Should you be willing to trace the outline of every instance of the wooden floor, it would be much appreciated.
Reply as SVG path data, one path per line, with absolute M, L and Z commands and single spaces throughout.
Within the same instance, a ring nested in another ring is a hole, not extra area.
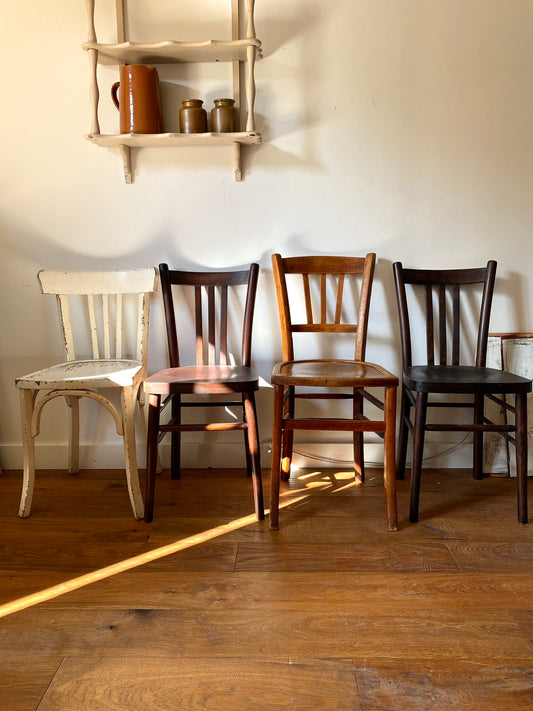
M 31 518 L 19 520 L 20 472 L 4 472 L 0 479 L 0 613 L 0 710 L 5 711 L 207 711 L 427 711 L 524 711 L 533 709 L 533 528 L 517 524 L 514 481 L 492 478 L 474 482 L 466 471 L 425 471 L 419 524 L 408 524 L 408 482 L 399 482 L 400 531 L 391 534 L 386 527 L 381 472 L 371 472 L 364 486 L 355 487 L 349 471 L 297 471 L 283 488 L 279 532 L 253 520 L 251 483 L 241 470 L 186 471 L 181 481 L 171 481 L 166 473 L 158 480 L 154 523 L 147 525 L 131 517 L 122 471 L 85 471 L 76 477 L 50 471 L 39 474 Z M 6 615 L 6 604 L 39 591 L 45 591 L 43 600 Z M 60 595 L 62 582 L 75 589 Z

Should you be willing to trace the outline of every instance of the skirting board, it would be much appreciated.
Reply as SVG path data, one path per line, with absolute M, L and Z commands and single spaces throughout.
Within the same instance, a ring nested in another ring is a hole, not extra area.
M 245 466 L 243 445 L 239 442 L 196 443 L 184 441 L 182 445 L 182 462 L 185 467 L 241 468 Z M 325 467 L 330 468 L 342 467 L 351 469 L 352 449 L 350 443 L 323 443 L 295 442 L 293 464 L 301 468 Z M 425 465 L 440 468 L 469 468 L 471 464 L 472 449 L 470 444 L 444 443 L 428 443 L 425 447 Z M 118 442 L 80 446 L 80 466 L 84 469 L 119 469 L 124 467 L 124 457 L 122 444 Z M 42 444 L 36 443 L 36 460 L 37 468 L 46 469 L 67 468 L 67 444 Z M 20 444 L 0 446 L 0 466 L 4 469 L 22 469 L 22 448 Z M 365 461 L 367 466 L 383 466 L 383 443 L 370 442 L 365 444 Z M 262 464 L 264 468 L 270 468 L 270 441 L 261 444 Z M 169 465 L 170 446 L 163 442 L 160 446 L 160 456 L 164 467 Z M 137 447 L 137 458 L 141 469 L 145 466 L 145 445 L 140 443 Z M 506 473 L 505 468 L 499 468 L 499 473 Z

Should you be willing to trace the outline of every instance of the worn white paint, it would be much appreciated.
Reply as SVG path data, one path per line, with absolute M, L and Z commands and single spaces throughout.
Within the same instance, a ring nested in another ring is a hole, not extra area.
M 512 372 L 527 378 L 533 379 L 533 334 L 518 333 L 513 336 L 508 333 L 503 335 L 496 334 L 489 335 L 487 358 L 487 366 Z M 484 437 L 484 472 L 508 474 L 512 477 L 516 477 L 516 464 L 515 449 L 502 436 L 495 433 L 487 433 Z M 487 401 L 487 411 L 489 419 L 497 423 L 507 424 L 514 422 L 514 415 L 505 409 Z M 528 453 L 533 452 L 533 392 L 527 395 L 528 437 Z M 528 460 L 528 475 L 533 476 L 533 456 L 529 453 Z M 514 402 L 514 396 L 504 396 L 504 400 L 512 406 Z
M 59 303 L 67 361 L 15 379 L 16 386 L 20 389 L 24 456 L 23 487 L 19 515 L 26 518 L 30 514 L 35 477 L 35 438 L 39 435 L 42 410 L 48 403 L 58 397 L 64 398 L 70 410 L 69 443 L 69 473 L 79 472 L 79 399 L 89 398 L 106 408 L 114 420 L 117 434 L 123 437 L 127 485 L 134 516 L 139 520 L 145 515 L 139 484 L 134 423 L 136 401 L 143 404 L 139 397 L 141 385 L 147 370 L 147 345 L 149 314 L 149 294 L 156 288 L 157 272 L 154 268 L 121 271 L 42 271 L 38 274 L 44 294 L 56 294 Z M 93 359 L 76 359 L 75 345 L 80 325 L 79 310 L 75 324 L 72 319 L 69 298 L 79 297 L 85 304 Z M 123 294 L 135 296 L 137 312 L 133 322 L 135 351 L 134 360 L 124 358 L 122 331 L 129 319 L 123 319 Z M 121 400 L 120 409 L 102 392 L 111 389 L 119 389 Z M 100 358 L 102 342 L 105 358 Z M 109 303 L 114 298 L 114 309 Z M 113 342 L 114 354 L 110 351 Z

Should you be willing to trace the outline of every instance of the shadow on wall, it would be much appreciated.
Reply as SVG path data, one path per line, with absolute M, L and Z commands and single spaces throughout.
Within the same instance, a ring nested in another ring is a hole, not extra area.
M 321 164 L 317 156 L 317 144 L 309 131 L 303 130 L 320 122 L 321 117 L 316 95 L 316 77 L 321 73 L 320 58 L 323 52 L 324 37 L 320 30 L 325 11 L 330 21 L 340 3 L 336 0 L 327 3 L 327 8 L 321 11 L 307 3 L 286 4 L 293 17 L 262 18 L 258 7 L 256 13 L 257 36 L 261 39 L 264 59 L 259 62 L 257 72 L 258 88 L 255 111 L 256 128 L 263 136 L 262 146 L 250 146 L 243 153 L 244 158 L 243 167 L 246 172 L 247 165 L 252 169 L 257 150 L 261 150 L 261 167 L 279 170 L 280 165 L 287 169 L 298 169 L 306 172 L 321 171 Z M 285 84 L 293 98 L 287 110 L 281 102 L 278 91 L 273 86 L 272 82 Z M 274 144 L 273 140 L 298 134 L 298 138 L 288 151 Z M 261 82 L 261 61 L 268 61 L 268 82 Z M 291 45 L 290 64 L 284 63 L 287 46 Z M 275 126 L 270 121 L 272 107 L 276 107 Z M 296 60 L 292 53 L 295 45 L 299 49 Z
M 503 314 L 503 320 L 501 316 L 497 322 L 494 318 L 491 321 L 490 332 L 500 332 L 511 331 L 515 328 L 513 324 L 518 323 L 531 324 L 531 330 L 533 330 L 533 323 L 531 317 L 530 306 L 526 299 L 527 290 L 526 283 L 526 277 L 524 273 L 512 272 L 508 272 L 506 277 L 499 277 L 497 274 L 495 285 L 495 294 L 503 295 L 505 299 L 505 304 Z M 498 262 L 498 269 L 500 266 L 500 262 Z

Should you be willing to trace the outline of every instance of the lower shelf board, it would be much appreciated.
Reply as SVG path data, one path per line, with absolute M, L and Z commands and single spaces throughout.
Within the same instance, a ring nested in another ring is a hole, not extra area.
M 234 179 L 238 182 L 242 182 L 241 157 L 241 145 L 259 144 L 262 140 L 261 134 L 254 132 L 234 132 L 230 133 L 203 133 L 191 134 L 173 133 L 151 134 L 99 134 L 93 133 L 84 137 L 99 146 L 110 148 L 118 147 L 122 157 L 125 183 L 129 184 L 133 182 L 133 176 L 131 163 L 130 148 L 157 147 L 212 146 L 233 146 L 233 161 Z
M 257 144 L 262 142 L 261 134 L 256 132 L 234 132 L 232 133 L 198 133 L 194 134 L 172 133 L 150 134 L 88 134 L 84 137 L 99 146 L 108 147 L 128 146 L 133 147 L 149 147 L 194 146 L 207 146 L 241 144 Z

